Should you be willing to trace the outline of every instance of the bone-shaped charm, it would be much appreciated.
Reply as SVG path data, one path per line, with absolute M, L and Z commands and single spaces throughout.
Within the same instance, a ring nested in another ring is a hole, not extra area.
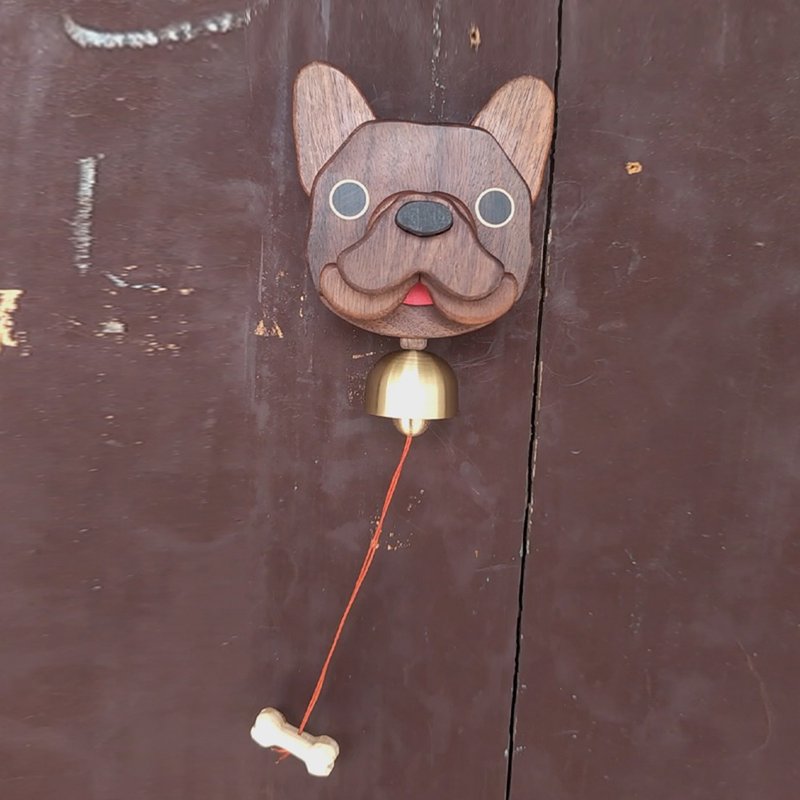
M 315 776 L 329 776 L 339 753 L 339 747 L 336 741 L 327 735 L 313 736 L 305 732 L 300 733 L 297 728 L 289 724 L 282 713 L 273 708 L 265 708 L 259 713 L 251 730 L 251 736 L 256 743 L 265 748 L 281 748 L 305 763 L 308 773 Z

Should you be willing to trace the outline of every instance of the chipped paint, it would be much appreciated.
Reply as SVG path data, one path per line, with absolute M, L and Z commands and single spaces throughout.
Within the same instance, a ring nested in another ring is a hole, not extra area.
M 431 61 L 431 70 L 430 113 L 434 114 L 436 110 L 436 100 L 438 91 L 445 88 L 439 78 L 439 65 L 441 53 L 442 33 L 441 22 L 442 0 L 436 0 L 433 9 L 433 27 L 432 31 L 433 39 L 433 47 Z M 444 110 L 444 95 L 442 91 L 441 106 L 441 114 Z
M 407 506 L 407 511 L 412 511 L 414 507 L 419 505 L 423 502 L 425 492 L 424 488 L 421 488 L 418 495 L 411 495 L 410 500 Z
M 152 338 L 145 342 L 146 346 L 144 350 L 145 354 L 149 356 L 159 352 L 166 352 L 175 357 L 180 356 L 180 346 L 175 343 L 161 343 Z
M 13 315 L 18 308 L 19 299 L 25 291 L 18 289 L 0 289 L 0 352 L 6 347 L 19 347 L 19 342 L 15 333 Z
M 479 27 L 474 23 L 470 26 L 468 34 L 470 46 L 472 50 L 477 52 L 481 44 L 481 36 Z
M 242 11 L 218 13 L 195 21 L 181 21 L 158 28 L 145 28 L 137 30 L 119 31 L 105 31 L 82 25 L 68 15 L 63 15 L 63 29 L 70 40 L 80 47 L 87 49 L 103 49 L 110 50 L 127 48 L 134 49 L 142 49 L 166 44 L 187 43 L 203 37 L 227 33 L 247 27 L 255 16 L 255 9 L 246 9 Z
M 322 25 L 324 38 L 326 45 L 329 44 L 331 23 L 331 0 L 320 0 L 320 14 Z
M 275 320 L 268 329 L 265 323 L 265 320 L 261 319 L 258 323 L 253 332 L 256 336 L 267 337 L 273 337 L 281 339 L 284 339 L 284 334 L 281 328 Z
M 118 288 L 130 288 L 136 290 L 142 290 L 151 292 L 156 294 L 168 291 L 168 288 L 156 283 L 147 282 L 143 283 L 130 283 L 124 279 L 112 273 L 104 273 L 114 286 Z M 129 270 L 137 268 L 134 266 L 125 268 Z M 182 295 L 185 290 L 181 290 Z
M 78 185 L 76 195 L 76 207 L 74 216 L 70 223 L 73 231 L 71 238 L 74 250 L 73 257 L 73 264 L 80 274 L 84 274 L 91 268 L 92 218 L 94 207 L 94 200 L 99 164 L 105 156 L 101 153 L 96 155 L 79 158 L 77 162 L 78 168 Z
M 117 335 L 124 334 L 127 330 L 127 325 L 121 321 L 116 319 L 112 319 L 100 323 L 97 336 L 112 335 Z
M 412 539 L 415 531 L 409 531 L 407 540 L 400 540 L 396 533 L 390 531 L 388 534 L 388 540 L 385 545 L 385 549 L 390 552 L 410 548 L 412 545 Z
M 105 273 L 106 277 L 116 286 L 122 288 L 130 286 L 127 282 L 117 276 L 110 273 Z
M 630 161 L 625 163 L 625 169 L 628 175 L 638 174 L 643 171 L 643 166 L 641 162 L 635 161 Z

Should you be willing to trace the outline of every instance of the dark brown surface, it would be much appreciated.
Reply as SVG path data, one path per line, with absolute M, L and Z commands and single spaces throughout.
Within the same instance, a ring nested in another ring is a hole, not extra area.
M 306 188 L 313 176 L 311 225 L 308 236 L 308 260 L 314 282 L 328 306 L 350 322 L 368 330 L 397 337 L 441 338 L 483 327 L 506 312 L 525 286 L 533 270 L 534 282 L 539 282 L 539 264 L 531 247 L 531 204 L 537 197 L 548 155 L 553 115 L 553 95 L 543 81 L 529 76 L 515 78 L 495 92 L 475 117 L 484 129 L 455 125 L 433 126 L 379 119 L 365 122 L 364 98 L 355 84 L 329 65 L 313 63 L 302 69 L 295 82 L 293 119 L 299 168 Z M 423 240 L 398 228 L 394 218 L 401 203 L 414 199 L 443 202 L 455 221 L 451 231 Z M 505 225 L 484 225 L 473 209 L 485 191 L 498 187 L 507 193 L 516 209 Z M 370 202 L 362 215 L 347 220 L 331 210 L 331 195 L 345 181 L 359 181 Z M 419 278 L 430 288 L 434 305 L 424 308 L 403 304 L 404 297 Z
M 332 65 L 315 61 L 302 67 L 293 81 L 292 104 L 292 123 L 299 176 L 307 194 L 311 194 L 314 181 L 322 168 L 359 126 L 375 118 L 364 95 L 346 74 Z
M 435 237 L 419 237 L 402 230 L 394 218 L 403 204 L 429 195 L 402 193 L 391 199 L 361 239 L 339 252 L 336 264 L 326 264 L 320 276 L 320 292 L 325 301 L 346 318 L 365 328 L 364 321 L 381 320 L 396 311 L 391 324 L 406 335 L 418 334 L 425 337 L 441 336 L 454 325 L 485 325 L 499 317 L 510 308 L 517 296 L 517 282 L 481 243 L 472 221 L 464 212 L 457 199 L 449 195 L 436 195 L 455 221 L 453 229 Z M 401 306 L 410 289 L 420 281 L 430 290 L 434 307 Z M 432 309 L 442 318 L 428 329 L 419 317 Z M 520 244 L 531 263 L 530 243 L 524 239 Z M 510 284 L 511 292 L 503 292 L 503 283 Z
M 438 200 L 418 199 L 420 200 L 406 200 L 397 210 L 395 216 L 395 223 L 404 231 L 420 237 L 428 237 L 440 235 L 452 228 L 454 218 L 452 213 L 445 204 Z
M 258 708 L 274 703 L 295 721 L 301 716 L 403 441 L 387 422 L 362 415 L 359 395 L 367 369 L 391 343 L 350 326 L 322 306 L 304 263 L 308 202 L 296 175 L 291 128 L 291 83 L 300 65 L 321 57 L 348 70 L 380 117 L 465 123 L 498 85 L 524 72 L 554 80 L 555 2 L 271 2 L 245 30 L 143 49 L 84 50 L 65 36 L 61 12 L 102 30 L 150 29 L 219 12 L 219 0 L 184 3 L 84 0 L 0 5 L 2 199 L 0 289 L 24 290 L 13 316 L 19 346 L 0 351 L 0 632 L 0 796 L 9 800 L 167 800 L 235 798 L 504 798 L 535 354 L 536 280 L 506 316 L 483 331 L 433 344 L 459 373 L 462 412 L 415 441 L 381 550 L 351 620 L 309 729 L 338 737 L 343 753 L 330 779 L 312 779 L 293 761 L 278 766 L 248 738 Z M 608 3 L 564 3 L 555 186 L 531 527 L 511 765 L 511 800 L 794 800 L 799 779 L 798 515 L 800 368 L 798 353 L 797 17 L 785 3 Z M 98 155 L 90 253 L 75 245 L 79 160 Z M 534 214 L 537 238 L 545 221 L 541 200 Z
M 0 352 L 3 480 L 0 620 L 5 648 L 0 670 L 0 792 L 7 800 L 262 797 L 400 798 L 504 795 L 534 355 L 537 299 L 536 280 L 509 314 L 484 332 L 435 345 L 461 376 L 462 413 L 415 442 L 387 529 L 387 537 L 358 603 L 309 729 L 338 737 L 343 755 L 330 779 L 311 779 L 297 762 L 280 764 L 249 740 L 249 726 L 260 707 L 273 703 L 297 721 L 305 705 L 403 441 L 389 423 L 363 415 L 358 396 L 368 367 L 391 343 L 353 328 L 320 305 L 304 261 L 308 201 L 295 173 L 291 127 L 291 83 L 300 65 L 321 57 L 348 68 L 379 115 L 465 123 L 499 84 L 526 71 L 552 80 L 555 61 L 554 8 L 520 1 L 501 5 L 507 22 L 471 3 L 271 2 L 244 31 L 144 49 L 84 50 L 65 36 L 59 3 L 2 4 L 3 287 L 24 289 L 14 320 L 26 346 Z M 76 21 L 102 29 L 149 29 L 220 10 L 219 3 L 92 2 L 67 4 Z M 94 192 L 91 258 L 75 251 L 69 222 L 77 213 L 78 160 L 101 155 Z M 480 22 L 484 41 L 477 53 L 469 45 L 468 26 Z M 543 212 L 537 211 L 535 246 L 541 242 Z
M 529 188 L 532 199 L 536 200 L 542 184 L 549 158 L 553 128 L 554 108 L 554 98 L 552 90 L 546 81 L 531 76 L 519 76 L 499 87 L 472 120 L 472 124 L 490 132 L 519 171 Z
M 512 797 L 557 800 L 794 800 L 800 784 L 800 563 L 798 559 L 800 451 L 800 335 L 798 207 L 798 18 L 796 6 L 772 0 L 761 3 L 564 3 L 551 244 L 545 308 L 530 556 L 527 567 Z
M 535 283 L 510 313 L 483 334 L 440 342 L 433 348 L 460 372 L 462 404 L 458 420 L 440 423 L 413 446 L 382 550 L 365 586 L 309 729 L 337 736 L 343 751 L 330 779 L 311 783 L 297 763 L 274 768 L 267 753 L 253 756 L 273 797 L 297 792 L 313 796 L 360 798 L 426 796 L 502 795 L 505 790 L 507 737 L 513 663 L 521 522 L 525 504 L 526 466 L 537 300 Z M 308 201 L 286 164 L 291 160 L 292 140 L 282 136 L 263 181 L 275 194 L 268 231 L 289 231 L 289 237 L 266 234 L 264 263 L 287 271 L 285 279 L 267 275 L 263 292 L 267 328 L 275 317 L 284 332 L 284 339 L 266 338 L 258 358 L 267 449 L 277 460 L 260 460 L 261 514 L 255 536 L 267 545 L 264 576 L 268 589 L 262 607 L 269 629 L 254 660 L 254 682 L 247 692 L 299 719 L 315 680 L 324 651 L 355 573 L 402 441 L 389 423 L 364 417 L 358 396 L 371 361 L 394 344 L 358 330 L 320 306 L 303 258 Z M 533 13 L 521 3 L 507 8 L 538 32 L 542 45 L 532 52 L 529 33 L 499 39 L 478 60 L 468 46 L 469 7 L 440 7 L 438 28 L 431 4 L 385 5 L 333 3 L 327 47 L 315 8 L 302 18 L 295 7 L 274 8 L 249 50 L 263 130 L 289 123 L 291 110 L 273 74 L 280 63 L 288 87 L 299 66 L 316 57 L 345 67 L 379 117 L 466 123 L 498 84 L 522 72 L 553 76 L 555 21 L 543 10 Z M 499 392 L 505 397 L 503 417 L 487 428 Z M 286 265 L 287 238 L 298 257 Z M 448 87 L 444 111 L 440 91 L 431 81 Z M 535 229 L 539 246 L 543 215 L 540 211 Z M 281 362 L 284 375 L 298 377 L 278 385 Z M 500 360 L 505 366 L 498 377 L 491 367 Z

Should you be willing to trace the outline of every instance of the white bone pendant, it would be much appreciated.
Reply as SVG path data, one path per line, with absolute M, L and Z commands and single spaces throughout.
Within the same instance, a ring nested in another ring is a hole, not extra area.
M 265 748 L 279 747 L 304 762 L 309 775 L 327 777 L 333 769 L 335 761 L 339 753 L 339 746 L 333 738 L 325 735 L 313 736 L 306 732 L 300 733 L 297 728 L 289 724 L 282 713 L 273 708 L 265 708 L 259 713 L 251 730 L 251 737 L 256 743 Z

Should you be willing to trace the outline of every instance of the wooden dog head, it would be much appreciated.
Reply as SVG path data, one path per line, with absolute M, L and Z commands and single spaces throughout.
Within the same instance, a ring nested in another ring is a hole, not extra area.
M 300 70 L 294 86 L 294 130 L 300 180 L 313 201 L 307 255 L 314 282 L 325 304 L 350 323 L 387 336 L 429 339 L 463 333 L 486 325 L 506 312 L 523 291 L 532 265 L 531 208 L 540 188 L 550 147 L 554 102 L 549 88 L 540 79 L 522 75 L 501 87 L 469 125 L 436 125 L 376 120 L 363 95 L 347 76 L 329 65 L 315 62 Z

